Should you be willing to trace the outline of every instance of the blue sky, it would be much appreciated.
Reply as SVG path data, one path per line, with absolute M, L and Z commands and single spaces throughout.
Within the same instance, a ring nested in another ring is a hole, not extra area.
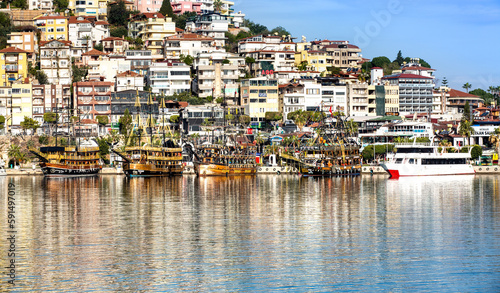
M 360 47 L 364 58 L 386 56 L 393 61 L 400 49 L 405 57 L 421 57 L 436 70 L 435 75 L 439 81 L 445 76 L 452 87 L 461 91 L 463 83 L 470 82 L 472 89 L 481 88 L 487 90 L 489 86 L 500 86 L 500 0 L 476 0 L 472 1 L 454 0 L 388 0 L 380 1 L 358 0 L 345 1 L 331 0 L 235 0 L 234 9 L 246 14 L 247 19 L 266 26 L 270 29 L 282 25 L 299 41 L 302 35 L 309 41 L 316 39 L 345 40 Z

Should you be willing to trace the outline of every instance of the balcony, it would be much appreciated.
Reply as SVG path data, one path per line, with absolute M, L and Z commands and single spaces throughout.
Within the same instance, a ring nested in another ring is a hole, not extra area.
M 8 72 L 17 72 L 18 70 L 18 66 L 16 65 L 6 65 L 5 67 L 5 71 Z
M 15 56 L 7 56 L 5 59 L 6 63 L 18 63 L 18 59 L 17 55 Z

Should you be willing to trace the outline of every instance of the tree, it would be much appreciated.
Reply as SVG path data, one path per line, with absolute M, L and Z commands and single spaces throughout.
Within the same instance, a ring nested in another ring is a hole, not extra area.
M 53 2 L 54 6 L 56 6 L 58 11 L 64 11 L 68 8 L 69 2 L 69 0 L 54 0 Z
M 490 143 L 492 143 L 495 147 L 497 154 L 500 154 L 500 128 L 498 127 L 496 127 L 494 133 L 490 135 L 489 139 Z
M 302 61 L 297 67 L 299 71 L 303 71 L 307 70 L 308 62 L 306 61 Z
M 99 131 L 100 132 L 101 125 L 102 126 L 104 126 L 108 124 L 109 122 L 108 116 L 102 115 L 98 115 L 97 114 L 96 119 L 98 123 Z
M 358 125 L 353 119 L 349 119 L 351 120 L 346 121 L 346 125 L 347 133 L 351 136 L 352 136 L 358 132 Z
M 464 105 L 464 109 L 463 114 L 461 120 L 473 121 L 473 116 L 472 118 L 471 112 L 470 105 L 468 101 L 466 101 Z
M 221 0 L 215 0 L 213 1 L 214 11 L 216 12 L 220 12 L 222 11 L 223 3 Z
M 179 57 L 180 61 L 184 63 L 189 66 L 191 66 L 192 65 L 194 61 L 194 57 L 193 57 L 190 55 L 183 55 L 182 53 Z
M 443 78 L 442 82 L 441 82 L 443 86 L 447 86 L 448 85 L 448 81 L 446 77 L 443 77 Z
M 108 141 L 108 138 L 104 137 L 100 138 L 99 137 L 96 139 L 97 145 L 98 143 L 100 158 L 102 158 L 104 161 L 107 156 L 110 152 L 110 145 Z
M 402 55 L 402 53 L 400 49 L 399 51 L 396 58 L 393 62 L 396 62 L 399 66 L 403 65 L 404 59 Z
M 26 0 L 13 0 L 11 5 L 13 6 L 11 7 L 19 8 L 23 10 L 24 10 L 28 9 L 28 4 Z
M 279 26 L 273 29 L 272 29 L 270 33 L 281 37 L 282 36 L 287 36 L 292 34 L 284 28 L 285 27 Z
M 288 113 L 287 118 L 288 119 L 293 120 L 296 125 L 301 129 L 307 121 L 308 117 L 308 113 L 307 113 L 301 109 L 296 111 Z
M 169 119 L 170 124 L 171 123 L 175 123 L 174 124 L 179 122 L 179 115 L 172 115 Z
M 372 62 L 373 67 L 379 67 L 383 68 L 388 66 L 392 63 L 391 62 L 387 57 L 383 56 L 379 56 L 372 59 L 371 64 Z
M 16 144 L 11 144 L 8 150 L 7 154 L 10 159 L 14 161 L 14 166 L 18 166 L 16 165 L 22 163 L 26 160 L 26 154 L 22 151 L 20 146 Z
M 465 141 L 468 145 L 469 138 L 474 134 L 474 130 L 472 127 L 472 122 L 468 120 L 462 119 L 459 126 L 459 133 L 462 137 L 467 138 Z
M 125 3 L 123 0 L 118 0 L 117 4 L 111 5 L 108 4 L 108 21 L 111 25 L 118 26 L 126 26 L 128 21 L 129 15 L 129 11 L 127 11 Z
M 117 26 L 117 27 L 110 29 L 110 36 L 114 37 L 118 37 L 120 38 L 128 35 L 128 29 L 124 26 Z
M 244 27 L 248 27 L 249 28 L 252 35 L 264 34 L 268 33 L 268 28 L 265 26 L 258 24 L 255 23 L 247 19 L 245 19 L 243 25 Z
M 103 50 L 103 45 L 101 41 L 100 43 L 99 43 L 95 45 L 94 46 L 93 48 L 99 51 L 103 52 L 104 48 Z
M 340 75 L 341 71 L 341 69 L 342 68 L 333 66 L 331 67 L 327 67 L 327 70 L 332 74 L 330 75 L 336 76 Z
M 170 0 L 163 0 L 162 4 L 160 8 L 159 12 L 166 17 L 170 17 L 172 18 L 174 17 L 174 13 L 171 5 Z
M 33 135 L 40 126 L 39 122 L 33 119 L 26 116 L 25 116 L 23 121 L 20 124 L 22 128 L 24 131 L 28 130 L 32 130 L 32 134 L 30 135 Z
M 7 43 L 8 37 L 6 36 L 10 33 L 12 29 L 12 25 L 9 14 L 1 12 L 0 15 L 0 49 L 7 47 Z
M 470 87 L 471 89 L 471 84 L 469 84 L 468 82 L 466 83 L 461 87 L 465 89 L 466 89 L 466 90 L 468 94 Z
M 5 118 L 4 116 L 0 116 L 0 130 L 3 129 L 4 129 L 5 125 Z
M 186 25 L 187 20 L 193 17 L 196 17 L 198 13 L 194 12 L 185 12 L 181 15 L 177 16 L 175 20 L 176 26 L 176 27 L 184 30 Z
M 44 71 L 40 70 L 39 69 L 36 73 L 35 78 L 38 80 L 39 84 L 43 85 L 45 84 L 49 84 L 49 82 L 48 77 Z
M 251 57 L 246 57 L 245 59 L 245 63 L 248 65 L 250 65 L 254 63 L 255 63 L 255 59 Z
M 119 128 L 120 134 L 121 134 L 127 137 L 130 133 L 132 129 L 133 125 L 132 124 L 132 116 L 131 116 L 129 111 L 128 108 L 126 108 L 124 114 L 119 120 Z
M 242 115 L 239 117 L 239 121 L 242 125 L 246 126 L 250 123 L 251 119 L 248 115 Z

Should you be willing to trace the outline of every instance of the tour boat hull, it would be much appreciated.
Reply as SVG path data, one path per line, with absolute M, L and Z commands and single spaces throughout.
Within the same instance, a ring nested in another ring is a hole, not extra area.
M 173 176 L 182 175 L 183 166 L 179 164 L 168 166 L 164 166 L 158 167 L 154 165 L 150 164 L 144 164 L 138 163 L 136 164 L 125 164 L 123 167 L 123 171 L 126 176 L 131 177 L 144 177 L 167 176 Z
M 474 170 L 472 165 L 468 164 L 439 165 L 417 165 L 405 164 L 385 163 L 380 165 L 387 171 L 392 178 L 396 178 L 404 176 L 428 176 L 451 175 L 468 175 L 475 174 L 475 170 Z
M 194 163 L 195 172 L 199 176 L 219 176 L 242 175 L 255 175 L 257 170 L 256 166 L 232 165 L 215 164 L 199 163 Z
M 92 176 L 97 175 L 102 168 L 103 167 L 99 165 L 77 166 L 70 166 L 62 164 L 57 164 L 40 162 L 40 166 L 44 176 L 49 177 L 58 177 L 65 176 L 69 177 L 86 176 Z

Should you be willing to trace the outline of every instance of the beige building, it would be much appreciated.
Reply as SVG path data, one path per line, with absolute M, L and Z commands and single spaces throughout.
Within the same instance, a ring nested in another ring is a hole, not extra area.
M 36 58 L 36 55 L 38 48 L 36 36 L 36 32 L 13 32 L 8 35 L 8 39 L 9 38 L 7 42 L 11 47 L 15 47 L 24 51 L 28 52 L 28 59 L 33 62 Z
M 279 105 L 278 82 L 276 79 L 270 79 L 263 77 L 259 78 L 255 78 L 242 80 L 241 85 L 241 104 L 244 109 L 246 115 L 250 116 L 252 122 L 265 122 L 265 112 L 280 112 Z
M 49 83 L 60 84 L 66 85 L 71 84 L 71 45 L 71 41 L 55 40 L 49 41 L 40 41 L 40 66 L 47 76 Z

